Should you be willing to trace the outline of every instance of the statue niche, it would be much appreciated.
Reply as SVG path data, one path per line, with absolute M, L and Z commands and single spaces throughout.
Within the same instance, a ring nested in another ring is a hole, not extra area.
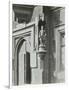
M 38 33 L 39 40 L 38 38 L 39 43 L 39 47 L 46 47 L 46 38 L 47 34 L 46 36 L 45 26 L 46 24 L 44 20 L 44 17 L 40 16 L 40 18 L 38 24 L 38 28 L 39 32 L 38 30 L 39 35 Z

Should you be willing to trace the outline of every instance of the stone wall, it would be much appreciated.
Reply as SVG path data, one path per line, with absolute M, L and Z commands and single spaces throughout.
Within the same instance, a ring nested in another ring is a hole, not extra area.
M 65 25 L 65 8 L 60 8 L 56 9 L 58 8 L 52 10 L 48 8 L 44 13 L 45 13 L 45 19 L 47 22 L 47 30 L 46 30 L 48 37 L 47 35 L 48 39 L 47 42 L 48 40 L 47 47 L 47 56 L 46 60 L 48 60 L 48 79 L 49 77 L 48 81 L 49 83 L 53 82 L 51 83 L 58 82 L 63 82 L 64 80 L 64 76 L 62 75 L 64 75 L 63 72 L 64 74 L 63 70 L 61 74 L 61 72 L 59 72 L 60 74 L 59 75 L 61 76 L 55 75 L 57 76 L 54 76 L 55 70 L 56 72 L 56 67 L 58 63 L 56 63 L 58 59 L 58 62 L 60 62 L 58 58 L 57 60 L 58 57 L 61 58 L 59 57 L 61 56 L 56 57 L 56 55 L 58 51 L 56 51 L 56 44 L 57 41 L 55 36 L 57 35 L 55 32 L 57 27 L 59 29 L 59 25 L 61 29 L 62 26 L 64 27 Z M 60 46 L 58 45 L 57 45 L 58 48 Z M 59 77 L 61 78 L 59 79 L 57 79 Z M 62 31 L 62 29 L 59 30 L 61 31 Z M 56 37 L 59 38 L 59 37 L 60 36 Z M 63 79 L 61 79 L 62 78 L 63 76 Z M 62 28 L 64 29 L 66 28 Z

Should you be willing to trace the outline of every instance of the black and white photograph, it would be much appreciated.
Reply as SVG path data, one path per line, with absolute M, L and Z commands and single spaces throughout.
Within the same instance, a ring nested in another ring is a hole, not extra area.
M 56 6 L 52 6 L 38 5 L 18 4 L 14 4 L 13 2 L 12 7 L 12 85 L 15 86 L 15 85 L 17 86 L 27 84 L 42 84 L 59 83 L 64 83 L 65 81 L 65 7 L 59 6 L 61 7 Z
M 67 0 L 1 0 L 0 3 L 0 90 L 44 90 L 69 90 L 69 1 Z

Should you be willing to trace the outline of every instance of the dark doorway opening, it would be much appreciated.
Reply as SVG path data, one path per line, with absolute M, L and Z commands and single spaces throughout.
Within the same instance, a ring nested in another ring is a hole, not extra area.
M 30 84 L 31 82 L 31 74 L 30 61 L 30 53 L 28 52 L 26 52 L 25 57 L 24 61 L 25 59 L 25 67 L 24 65 L 25 71 L 24 69 L 25 73 L 25 82 L 26 84 Z

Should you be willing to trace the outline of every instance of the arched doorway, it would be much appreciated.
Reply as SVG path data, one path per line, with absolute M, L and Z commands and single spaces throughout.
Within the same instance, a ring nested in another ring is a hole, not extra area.
M 17 53 L 17 85 L 21 85 L 26 83 L 27 85 L 27 83 L 30 84 L 31 82 L 31 74 L 30 61 L 30 46 L 28 42 L 29 41 L 27 41 L 24 39 L 22 39 L 19 44 L 18 46 Z

